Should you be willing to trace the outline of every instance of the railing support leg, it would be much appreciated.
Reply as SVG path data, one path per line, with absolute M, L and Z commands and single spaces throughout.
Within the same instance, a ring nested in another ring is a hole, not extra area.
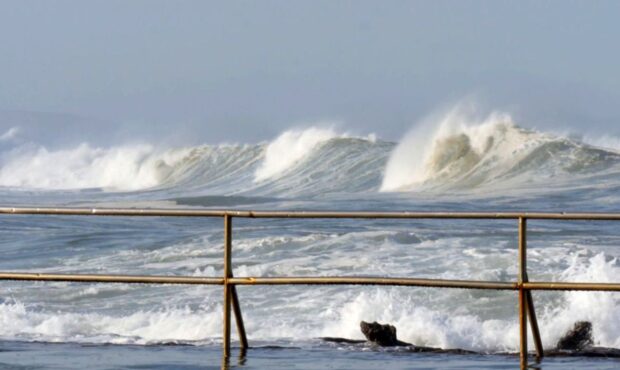
M 235 320 L 237 325 L 237 330 L 240 342 L 240 345 L 242 353 L 248 348 L 248 342 L 247 338 L 243 319 L 241 311 L 238 297 L 235 285 L 233 285 L 231 288 L 232 308 L 235 316 Z
M 540 333 L 534 304 L 531 291 L 527 289 L 526 294 L 527 308 L 528 312 L 530 327 L 533 335 L 536 352 L 536 357 L 538 361 L 542 360 L 544 353 Z M 525 279 L 526 283 L 529 280 L 526 273 Z
M 519 241 L 518 245 L 519 259 L 519 273 L 518 277 L 519 287 L 519 322 L 520 344 L 520 365 L 521 369 L 526 369 L 528 364 L 527 328 L 527 295 L 522 285 L 525 280 L 527 275 L 526 252 L 526 237 L 527 219 L 523 217 L 519 217 Z
M 224 282 L 223 325 L 223 356 L 226 361 L 230 356 L 230 336 L 231 332 L 230 328 L 231 320 L 231 312 L 232 290 L 233 286 L 228 283 L 228 280 L 231 276 L 231 249 L 232 219 L 230 215 L 224 215 Z

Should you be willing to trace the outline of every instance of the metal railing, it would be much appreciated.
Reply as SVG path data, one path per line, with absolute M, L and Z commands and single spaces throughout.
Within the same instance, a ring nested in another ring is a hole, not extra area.
M 561 220 L 620 221 L 620 213 L 540 213 L 506 212 L 499 213 L 483 212 L 331 212 L 200 210 L 170 209 L 116 209 L 52 208 L 22 208 L 0 207 L 0 214 L 43 215 L 175 217 L 222 217 L 224 222 L 224 271 L 222 277 L 160 276 L 73 274 L 56 274 L 29 272 L 0 272 L 0 280 L 83 282 L 116 283 L 167 284 L 222 285 L 224 290 L 223 309 L 223 357 L 226 361 L 230 357 L 231 327 L 231 310 L 235 317 L 242 352 L 249 348 L 236 289 L 236 285 L 377 285 L 472 289 L 507 290 L 518 291 L 520 344 L 520 362 L 522 370 L 528 365 L 528 344 L 527 329 L 528 317 L 534 341 L 537 359 L 542 360 L 543 349 L 531 291 L 538 290 L 620 291 L 620 283 L 540 282 L 530 282 L 527 273 L 527 220 Z M 407 278 L 363 277 L 234 277 L 232 266 L 232 221 L 233 217 L 246 218 L 298 218 L 351 219 L 496 219 L 518 220 L 518 238 L 519 274 L 516 282 L 508 282 Z

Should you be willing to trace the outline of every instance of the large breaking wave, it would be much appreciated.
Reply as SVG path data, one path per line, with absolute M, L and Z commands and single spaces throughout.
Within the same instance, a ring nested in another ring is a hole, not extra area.
M 515 124 L 509 115 L 496 112 L 481 120 L 473 120 L 456 108 L 431 124 L 421 125 L 408 134 L 393 151 L 387 164 L 381 187 L 381 191 L 404 191 L 418 189 L 467 189 L 492 186 L 517 186 L 522 184 L 546 182 L 551 178 L 566 179 L 568 175 L 573 178 L 602 172 L 616 168 L 620 162 L 620 154 L 615 150 L 599 148 L 574 139 L 523 128 Z
M 493 113 L 484 119 L 474 120 L 454 110 L 439 118 L 417 126 L 397 144 L 377 139 L 373 136 L 355 137 L 338 133 L 332 129 L 314 128 L 286 131 L 270 143 L 196 146 L 164 149 L 148 144 L 127 145 L 105 148 L 84 144 L 54 151 L 36 144 L 5 145 L 0 157 L 0 186 L 13 188 L 62 189 L 101 188 L 108 191 L 129 191 L 160 189 L 181 193 L 204 193 L 222 195 L 236 195 L 309 196 L 332 193 L 389 192 L 464 190 L 490 187 L 516 187 L 520 185 L 544 182 L 551 178 L 562 180 L 617 172 L 620 161 L 619 151 L 590 145 L 578 140 L 524 128 L 514 123 L 509 114 Z M 602 138 L 595 143 L 615 142 L 612 138 Z M 14 137 L 18 131 L 14 129 L 7 137 Z

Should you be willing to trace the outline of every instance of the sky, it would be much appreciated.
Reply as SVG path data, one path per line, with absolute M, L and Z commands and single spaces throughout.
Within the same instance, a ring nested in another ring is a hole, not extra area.
M 58 135 L 59 127 L 76 139 L 117 141 L 138 140 L 171 140 L 201 142 L 253 142 L 271 139 L 286 128 L 312 125 L 316 122 L 336 122 L 340 129 L 359 134 L 375 133 L 385 139 L 398 141 L 415 122 L 432 112 L 465 99 L 474 99 L 485 109 L 511 111 L 520 126 L 620 134 L 620 50 L 618 46 L 620 1 L 170 1 L 146 0 L 64 1 L 0 0 L 0 127 L 4 130 L 19 124 L 39 127 L 48 136 Z

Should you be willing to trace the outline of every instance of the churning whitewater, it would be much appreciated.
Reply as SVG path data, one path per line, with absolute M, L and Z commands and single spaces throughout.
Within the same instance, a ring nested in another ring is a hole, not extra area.
M 476 120 L 455 110 L 417 126 L 396 144 L 371 135 L 359 136 L 320 126 L 286 131 L 268 143 L 230 144 L 170 148 L 146 143 L 101 147 L 87 143 L 65 148 L 50 148 L 20 136 L 19 127 L 0 134 L 0 192 L 3 206 L 28 205 L 154 207 L 202 207 L 256 209 L 475 211 L 617 211 L 620 186 L 620 153 L 616 138 L 582 139 L 538 131 L 498 111 Z M 516 226 L 512 221 L 381 220 L 235 220 L 233 232 L 234 276 L 377 276 L 514 281 L 517 275 Z M 512 351 L 518 348 L 517 302 L 513 292 L 374 287 L 238 287 L 249 338 L 254 343 L 319 347 L 321 335 L 362 339 L 358 324 L 361 320 L 388 322 L 397 326 L 402 341 L 443 348 L 462 348 L 487 352 Z M 209 345 L 221 342 L 221 289 L 201 286 L 186 287 L 55 283 L 43 284 L 4 282 L 0 287 L 0 340 L 127 344 L 178 343 Z M 149 219 L 12 216 L 0 219 L 1 271 L 20 271 L 222 276 L 222 227 L 220 219 L 153 218 Z M 530 280 L 617 282 L 620 276 L 620 236 L 612 223 L 531 222 L 528 264 Z M 620 298 L 617 293 L 562 292 L 534 293 L 544 345 L 550 347 L 577 320 L 591 321 L 596 345 L 620 348 Z

